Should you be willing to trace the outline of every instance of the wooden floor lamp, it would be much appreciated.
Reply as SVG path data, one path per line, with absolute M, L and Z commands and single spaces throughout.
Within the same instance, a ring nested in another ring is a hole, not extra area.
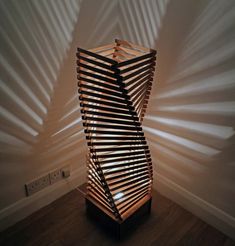
M 150 212 L 151 204 L 152 174 L 152 165 L 150 153 L 142 128 L 142 123 L 145 113 L 151 89 L 155 67 L 156 51 L 125 41 L 116 39 L 114 43 L 94 49 L 86 50 L 79 48 L 77 50 L 77 66 L 79 95 L 83 125 L 88 147 L 87 162 L 88 174 L 86 196 L 86 204 L 88 213 L 92 215 L 120 236 L 142 215 Z

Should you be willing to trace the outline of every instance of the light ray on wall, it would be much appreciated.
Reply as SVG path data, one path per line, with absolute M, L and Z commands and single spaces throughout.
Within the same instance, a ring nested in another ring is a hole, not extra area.
M 118 2 L 118 6 L 120 10 L 120 16 L 118 19 L 118 24 L 120 32 L 120 37 L 124 39 L 128 39 L 130 41 L 141 44 L 146 46 L 153 47 L 155 46 L 155 43 L 158 38 L 159 32 L 161 27 L 161 23 L 167 10 L 168 1 L 164 0 L 159 1 L 151 0 L 147 1 L 135 0 L 123 0 Z
M 160 66 L 158 71 L 162 80 L 157 84 L 153 93 L 144 123 L 144 129 L 154 157 L 156 171 L 190 191 L 206 201 L 229 213 L 234 214 L 231 204 L 231 198 L 222 182 L 227 183 L 226 178 L 234 188 L 235 187 L 234 165 L 235 157 L 233 152 L 235 131 L 235 78 L 234 67 L 235 61 L 234 36 L 232 31 L 235 27 L 235 6 L 233 1 L 222 2 L 217 0 L 206 1 L 203 5 L 191 2 L 198 10 L 187 33 L 179 28 L 181 36 L 171 40 L 165 40 L 160 53 L 169 55 L 169 50 L 176 46 L 174 42 L 181 42 L 173 57 L 171 65 L 169 61 L 165 63 L 172 66 L 166 69 L 162 67 L 167 56 L 159 59 Z M 168 4 L 167 11 L 168 15 L 162 28 L 164 31 L 167 26 L 174 26 L 174 17 L 175 6 L 172 1 Z M 220 178 L 224 181 L 209 183 L 206 180 L 219 180 Z M 216 191 L 219 197 L 212 196 Z M 230 189 L 230 192 L 235 193 L 235 189 Z M 220 177 L 219 173 L 224 173 Z

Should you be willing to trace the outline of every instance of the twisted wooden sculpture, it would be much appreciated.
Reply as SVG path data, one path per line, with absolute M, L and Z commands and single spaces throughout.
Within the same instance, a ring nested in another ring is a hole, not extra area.
M 88 146 L 87 164 L 88 170 L 87 197 L 108 215 L 117 221 L 122 221 L 126 219 L 147 201 L 151 198 L 152 174 L 152 165 L 150 153 L 141 125 L 146 109 L 152 84 L 153 77 L 155 66 L 156 54 L 155 50 L 149 49 L 121 40 L 115 40 L 115 43 L 101 47 L 89 50 L 77 48 L 77 64 L 79 96 L 84 129 Z

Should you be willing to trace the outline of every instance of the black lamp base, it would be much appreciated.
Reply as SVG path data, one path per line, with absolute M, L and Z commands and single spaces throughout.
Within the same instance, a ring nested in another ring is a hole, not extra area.
M 93 219 L 109 233 L 116 238 L 120 240 L 126 236 L 132 231 L 139 225 L 144 221 L 142 220 L 148 216 L 146 215 L 149 215 L 151 211 L 151 205 L 152 197 L 148 200 L 136 211 L 125 220 L 121 222 L 117 222 L 119 221 L 113 219 L 89 200 L 89 198 L 85 198 L 86 202 L 86 211 L 88 216 L 92 219 Z

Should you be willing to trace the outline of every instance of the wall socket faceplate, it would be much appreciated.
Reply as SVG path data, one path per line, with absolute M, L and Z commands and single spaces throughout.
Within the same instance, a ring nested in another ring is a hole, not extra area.
M 30 196 L 39 191 L 61 180 L 69 177 L 70 175 L 70 168 L 68 167 L 63 167 L 50 172 L 50 173 L 45 175 L 30 182 L 26 184 L 25 183 L 26 195 L 29 196 Z
M 46 175 L 41 177 L 37 179 L 32 181 L 32 182 L 25 184 L 25 187 L 27 196 L 29 196 L 41 190 L 50 185 L 50 179 L 48 174 Z

